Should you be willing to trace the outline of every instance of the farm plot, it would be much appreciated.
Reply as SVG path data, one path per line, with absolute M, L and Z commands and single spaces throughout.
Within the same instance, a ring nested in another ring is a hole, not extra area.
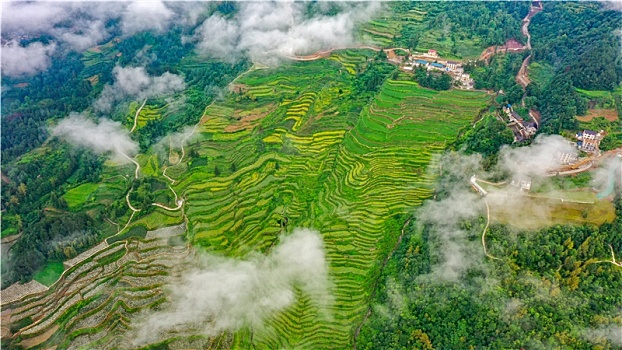
M 145 239 L 134 238 L 125 242 L 117 242 L 102 249 L 67 270 L 59 283 L 54 284 L 51 289 L 41 291 L 22 300 L 10 303 L 6 308 L 10 310 L 11 324 L 20 324 L 19 335 L 15 341 L 18 346 L 41 349 L 58 346 L 60 348 L 86 348 L 97 349 L 125 347 L 133 341 L 123 335 L 129 328 L 135 314 L 143 310 L 147 310 L 166 302 L 162 287 L 172 273 L 184 267 L 189 251 L 185 245 L 175 246 L 169 244 L 169 237 L 178 237 L 182 230 L 178 225 L 170 235 Z M 205 348 L 222 338 L 196 337 L 192 339 L 177 338 L 168 339 L 168 343 L 182 343 L 176 347 L 183 347 L 193 343 L 193 348 Z
M 352 75 L 329 60 L 300 63 L 273 70 L 256 71 L 239 80 L 247 90 L 209 108 L 206 113 L 199 143 L 193 147 L 201 157 L 207 157 L 207 163 L 180 174 L 174 188 L 186 198 L 190 240 L 207 250 L 228 256 L 243 257 L 252 252 L 268 252 L 281 235 L 298 226 L 317 229 L 323 236 L 334 286 L 335 303 L 329 306 L 330 317 L 319 311 L 308 295 L 299 292 L 295 303 L 284 312 L 270 320 L 263 329 L 243 330 L 235 334 L 233 341 L 243 347 L 274 348 L 344 348 L 350 346 L 354 325 L 362 319 L 367 306 L 371 285 L 378 268 L 377 262 L 384 257 L 399 235 L 401 226 L 416 206 L 431 195 L 433 156 L 487 105 L 487 97 L 485 93 L 457 91 L 434 92 L 407 81 L 387 81 L 376 99 L 353 118 L 342 99 L 349 98 Z M 267 114 L 251 129 L 227 132 L 228 124 L 235 122 L 234 111 L 242 103 L 245 110 L 260 109 L 276 101 L 281 101 L 276 109 Z M 318 103 L 323 93 L 334 102 L 322 105 Z
M 329 291 L 335 300 L 322 307 L 301 289 L 296 289 L 294 302 L 284 311 L 267 320 L 262 327 L 246 328 L 214 338 L 192 337 L 193 329 L 177 333 L 165 341 L 170 348 L 234 347 L 239 348 L 347 348 L 351 346 L 354 329 L 364 316 L 381 262 L 395 244 L 403 224 L 422 201 L 431 196 L 436 153 L 487 105 L 486 93 L 455 91 L 437 92 L 425 89 L 410 81 L 386 80 L 371 102 L 352 93 L 355 77 L 349 69 L 366 62 L 366 51 L 344 50 L 333 54 L 340 57 L 284 65 L 275 69 L 254 70 L 235 82 L 243 87 L 208 107 L 181 163 L 168 168 L 167 175 L 176 181 L 170 185 L 184 202 L 183 210 L 174 212 L 159 208 L 131 222 L 130 231 L 110 240 L 90 256 L 70 266 L 50 289 L 11 304 L 12 322 L 35 320 L 21 329 L 15 344 L 37 348 L 119 348 L 128 342 L 134 314 L 143 310 L 168 307 L 163 287 L 168 275 L 178 273 L 188 252 L 185 245 L 172 247 L 167 239 L 151 239 L 137 224 L 153 230 L 163 224 L 178 225 L 185 220 L 187 224 L 187 240 L 201 249 L 227 257 L 243 258 L 251 254 L 267 254 L 282 236 L 299 227 L 313 228 L 322 234 L 332 285 Z M 127 192 L 132 179 L 130 166 L 116 168 L 125 175 L 113 175 L 106 166 L 103 181 L 86 197 L 86 187 L 72 193 L 78 206 L 92 205 L 92 199 L 112 198 Z M 144 175 L 157 181 L 165 162 L 161 155 L 147 154 L 138 158 Z M 155 190 L 169 192 L 168 183 Z M 169 197 L 162 200 L 171 205 Z M 122 224 L 128 218 L 118 218 Z

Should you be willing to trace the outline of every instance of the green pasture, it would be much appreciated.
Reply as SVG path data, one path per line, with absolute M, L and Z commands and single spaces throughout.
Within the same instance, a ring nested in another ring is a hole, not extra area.
M 41 270 L 36 273 L 33 277 L 33 279 L 42 284 L 49 287 L 58 280 L 64 271 L 64 266 L 62 262 L 55 261 L 57 262 L 50 262 Z
M 75 209 L 79 208 L 85 204 L 89 199 L 94 192 L 99 188 L 99 184 L 93 183 L 85 183 L 71 189 L 64 194 L 63 197 L 67 203 L 70 209 Z
M 546 87 L 554 77 L 555 72 L 552 66 L 542 62 L 537 62 L 533 61 L 529 64 L 528 68 L 528 75 L 531 80 L 536 83 L 542 88 Z
M 592 204 L 576 203 L 567 201 L 563 202 L 558 198 L 528 198 L 524 198 L 524 204 L 520 210 L 506 206 L 500 206 L 490 205 L 491 215 L 493 220 L 501 223 L 508 224 L 521 229 L 535 229 L 558 224 L 566 224 L 581 225 L 586 224 L 601 225 L 607 222 L 612 222 L 615 218 L 615 208 L 611 202 L 605 201 L 597 201 Z

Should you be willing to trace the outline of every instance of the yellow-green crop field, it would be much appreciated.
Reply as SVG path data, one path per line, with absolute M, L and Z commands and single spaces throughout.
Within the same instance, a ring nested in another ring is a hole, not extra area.
M 387 80 L 376 98 L 359 111 L 348 110 L 353 66 L 343 58 L 353 61 L 364 60 L 363 55 L 353 60 L 353 52 L 338 52 L 326 60 L 293 64 L 276 69 L 254 71 L 237 80 L 247 88 L 246 92 L 217 103 L 207 109 L 199 143 L 193 147 L 199 155 L 207 159 L 206 165 L 190 168 L 180 174 L 174 189 L 186 197 L 189 234 L 194 244 L 224 255 L 242 257 L 251 252 L 268 252 L 281 234 L 296 227 L 306 227 L 318 230 L 325 241 L 334 287 L 335 304 L 330 307 L 331 317 L 326 317 L 300 292 L 296 303 L 261 330 L 253 329 L 252 343 L 261 348 L 344 348 L 350 345 L 354 328 L 363 318 L 379 264 L 399 235 L 403 222 L 423 200 L 431 196 L 434 158 L 457 133 L 459 129 L 470 122 L 487 103 L 486 93 L 453 90 L 438 92 L 421 88 L 415 82 Z M 275 103 L 279 105 L 269 113 L 253 121 L 250 127 L 229 132 L 227 128 L 241 122 L 236 111 L 260 111 Z M 249 331 L 235 334 L 235 342 L 243 347 L 251 341 Z M 288 223 L 285 229 L 279 223 L 286 218 Z

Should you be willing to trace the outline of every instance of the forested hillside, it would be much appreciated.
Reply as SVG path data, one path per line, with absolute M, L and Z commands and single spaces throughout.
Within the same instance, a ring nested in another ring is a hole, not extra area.
M 575 129 L 579 126 L 574 116 L 586 114 L 588 105 L 588 96 L 578 94 L 575 89 L 600 90 L 612 91 L 620 88 L 622 81 L 622 53 L 620 46 L 619 30 L 622 26 L 622 18 L 619 11 L 609 9 L 607 5 L 594 2 L 545 2 L 543 11 L 534 17 L 530 25 L 530 31 L 532 35 L 533 57 L 535 61 L 550 68 L 551 82 L 533 81 L 527 89 L 527 93 L 542 113 L 543 131 L 549 133 L 559 133 L 565 129 Z M 621 111 L 621 102 L 618 96 L 616 109 Z
M 557 74 L 568 74 L 574 86 L 582 89 L 599 90 L 614 90 L 622 80 L 622 53 L 620 49 L 619 30 L 622 26 L 622 17 L 619 12 L 597 2 L 545 2 L 543 12 L 534 17 L 530 26 L 532 37 L 535 60 L 545 62 L 553 66 Z
M 447 253 L 441 251 L 443 238 L 431 233 L 432 226 L 412 221 L 407 227 L 402 242 L 391 258 L 380 280 L 377 298 L 373 303 L 371 317 L 363 326 L 357 342 L 359 349 L 385 349 L 408 348 L 427 349 L 452 348 L 517 348 L 534 349 L 555 347 L 578 349 L 612 349 L 620 347 L 620 322 L 619 307 L 622 303 L 622 274 L 619 267 L 611 263 L 611 251 L 620 252 L 622 248 L 622 200 L 618 194 L 616 201 L 617 218 L 613 223 L 600 226 L 554 226 L 532 231 L 521 230 L 499 224 L 491 225 L 486 236 L 489 257 L 474 253 L 483 258 L 469 257 L 470 267 L 455 280 L 444 276 L 438 266 L 446 259 Z M 483 249 L 478 243 L 486 224 L 486 218 L 462 221 L 461 228 L 467 231 L 465 250 L 472 251 Z

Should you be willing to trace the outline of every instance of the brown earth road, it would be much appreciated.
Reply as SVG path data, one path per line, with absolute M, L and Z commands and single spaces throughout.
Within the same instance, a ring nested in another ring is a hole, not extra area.
M 375 51 L 383 50 L 387 52 L 398 50 L 402 50 L 410 54 L 410 50 L 409 49 L 397 47 L 393 48 L 382 48 L 377 46 L 363 45 L 358 46 L 344 47 L 330 48 L 332 49 L 318 51 L 313 54 L 301 56 L 291 55 L 287 55 L 284 57 L 291 59 L 299 61 L 311 61 L 319 59 L 328 57 L 332 52 L 340 50 L 355 49 L 367 49 Z
M 538 1 L 539 6 L 533 6 L 533 3 L 530 7 L 530 10 L 526 17 L 524 18 L 523 23 L 521 30 L 523 35 L 527 37 L 527 44 L 524 49 L 530 50 L 532 49 L 531 44 L 531 37 L 528 28 L 532 17 L 534 16 L 542 10 L 542 4 Z M 528 77 L 527 68 L 531 58 L 533 54 L 531 54 L 525 58 L 517 75 L 516 78 L 517 83 L 521 85 L 523 89 L 531 82 Z

